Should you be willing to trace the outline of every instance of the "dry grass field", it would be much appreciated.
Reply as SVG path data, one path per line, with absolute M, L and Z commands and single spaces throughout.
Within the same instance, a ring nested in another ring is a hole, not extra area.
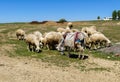
M 18 41 L 16 38 L 15 31 L 20 28 L 24 30 L 27 34 L 32 33 L 32 32 L 37 30 L 43 33 L 51 31 L 56 31 L 57 27 L 61 27 L 65 28 L 67 23 L 62 24 L 58 24 L 54 22 L 51 21 L 44 24 L 39 24 L 19 23 L 12 23 L 0 24 L 0 82 L 119 82 L 120 80 L 120 57 L 117 57 L 112 53 L 109 54 L 97 51 L 91 50 L 85 50 L 84 54 L 88 54 L 89 58 L 85 60 L 81 60 L 74 58 L 69 58 L 66 56 L 62 56 L 58 51 L 54 50 L 49 50 L 45 49 L 40 53 L 30 52 L 27 50 L 27 46 L 25 42 L 23 41 Z M 80 21 L 82 22 L 77 21 L 73 22 L 74 28 L 81 30 L 82 27 L 89 26 L 93 25 L 97 27 L 97 30 L 101 32 L 107 36 L 112 42 L 113 45 L 120 42 L 120 25 L 118 25 L 119 21 Z

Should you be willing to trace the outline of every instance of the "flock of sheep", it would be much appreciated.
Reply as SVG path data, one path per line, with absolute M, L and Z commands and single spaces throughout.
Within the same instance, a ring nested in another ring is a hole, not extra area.
M 73 24 L 70 22 L 69 22 L 66 27 L 67 28 L 57 28 L 55 33 L 55 31 L 48 32 L 43 34 L 39 31 L 36 31 L 30 34 L 26 34 L 24 30 L 20 29 L 19 28 L 16 32 L 16 35 L 18 40 L 25 40 L 26 43 L 29 51 L 40 52 L 42 51 L 43 47 L 45 47 L 50 50 L 55 49 L 56 49 L 56 48 L 61 41 L 62 40 L 66 39 L 65 38 L 64 35 L 66 35 L 68 33 L 75 33 L 80 32 L 84 33 L 86 37 L 84 39 L 84 45 L 85 45 L 84 49 L 87 48 L 92 49 L 96 49 L 104 47 L 107 47 L 111 45 L 111 41 L 102 33 L 97 31 L 95 26 L 85 27 L 84 26 L 81 30 L 77 29 L 73 29 Z

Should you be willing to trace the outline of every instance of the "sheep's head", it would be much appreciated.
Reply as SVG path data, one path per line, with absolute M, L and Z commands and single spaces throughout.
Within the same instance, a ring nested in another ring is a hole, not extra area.
M 44 46 L 42 42 L 39 43 L 40 48 L 43 48 Z
M 108 47 L 112 46 L 112 45 L 111 41 L 107 38 L 106 39 L 106 45 L 104 46 Z
M 112 45 L 112 43 L 106 43 L 106 47 L 111 47 Z
M 74 26 L 73 25 L 70 21 L 67 25 L 70 29 Z
M 38 46 L 35 51 L 38 52 L 36 53 L 42 52 L 42 51 Z
M 36 41 L 35 44 L 35 51 L 38 53 L 42 51 L 40 47 L 39 46 L 39 41 Z

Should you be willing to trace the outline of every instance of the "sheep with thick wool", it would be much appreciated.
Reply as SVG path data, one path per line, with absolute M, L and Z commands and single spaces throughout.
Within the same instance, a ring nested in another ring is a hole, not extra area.
M 43 49 L 43 45 L 41 41 L 43 37 L 42 33 L 38 31 L 36 31 L 32 33 L 37 37 L 37 38 L 39 41 L 41 49 L 42 47 Z
M 76 29 L 71 29 L 72 32 L 80 32 L 80 30 Z
M 33 32 L 34 36 L 35 34 L 37 38 L 40 42 L 41 41 L 42 35 L 42 33 L 38 31 Z
M 63 37 L 63 35 L 61 33 L 57 32 L 50 32 L 46 33 L 46 34 L 42 40 L 42 42 L 46 45 L 49 50 L 51 49 L 55 49 L 56 46 L 60 41 Z
M 97 32 L 96 27 L 95 26 L 92 26 L 88 27 L 84 27 L 80 30 L 83 32 L 87 33 L 88 35 L 89 36 L 90 36 L 95 33 Z
M 72 29 L 73 25 L 72 22 L 69 22 L 67 25 L 66 29 Z
M 66 27 L 67 28 L 60 28 L 62 27 L 57 28 L 57 32 L 64 33 L 62 32 L 69 33 L 73 31 L 71 30 L 73 26 L 74 25 L 70 22 L 69 22 Z
M 73 26 L 72 22 L 69 22 L 67 25 L 66 29 L 65 30 L 66 33 L 69 33 L 73 31 L 71 30 Z
M 41 52 L 41 50 L 39 46 L 39 40 L 38 40 L 36 35 L 32 34 L 28 34 L 25 38 L 25 42 L 27 43 L 28 47 L 29 50 L 32 51 L 39 52 L 37 53 Z
M 111 46 L 111 41 L 103 34 L 99 32 L 97 32 L 93 34 L 89 37 L 89 42 L 92 49 L 93 46 L 93 49 L 97 49 L 104 46 L 105 47 Z
M 57 27 L 57 32 L 61 32 L 59 33 L 65 32 L 66 29 L 59 27 L 58 29 Z
M 20 40 L 24 40 L 25 36 L 25 31 L 21 29 L 18 29 L 16 32 L 17 39 Z

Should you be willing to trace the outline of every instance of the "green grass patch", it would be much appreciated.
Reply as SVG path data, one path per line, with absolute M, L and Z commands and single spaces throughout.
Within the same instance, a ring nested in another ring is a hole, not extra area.
M 112 54 L 114 53 L 111 53 L 107 54 L 109 53 L 104 53 L 100 51 L 93 51 L 95 50 L 91 51 L 92 56 L 94 57 L 106 59 L 110 60 L 114 60 L 112 61 L 116 60 L 120 61 L 120 57 L 116 57 Z

